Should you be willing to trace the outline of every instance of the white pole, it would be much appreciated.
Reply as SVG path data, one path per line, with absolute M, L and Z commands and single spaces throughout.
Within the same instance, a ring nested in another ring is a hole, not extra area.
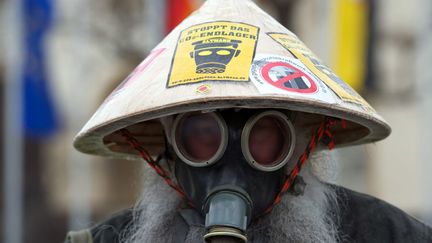
M 67 123 L 68 137 L 73 137 L 82 126 L 88 117 L 90 104 L 89 97 L 92 92 L 87 92 L 84 96 L 76 93 L 82 91 L 76 87 L 91 87 L 88 83 L 92 81 L 86 77 L 90 65 L 87 52 L 89 47 L 89 30 L 85 23 L 90 23 L 90 15 L 88 9 L 88 3 L 84 0 L 74 1 L 73 14 L 79 14 L 82 21 L 77 21 L 71 30 L 75 38 L 73 50 L 77 52 L 70 56 L 77 59 L 77 64 L 73 69 L 75 73 L 74 76 L 78 77 L 77 82 L 70 83 L 70 95 L 69 99 L 74 101 L 73 105 L 75 108 L 69 107 L 73 114 L 69 114 Z M 69 207 L 69 220 L 68 224 L 69 230 L 78 230 L 89 227 L 91 220 L 91 195 L 92 191 L 91 176 L 91 156 L 82 154 L 71 147 L 67 158 L 70 202 Z M 75 100 L 74 96 L 80 98 Z
M 430 224 L 432 224 L 432 187 L 431 189 L 432 181 L 431 173 L 432 171 L 432 164 L 430 160 L 432 156 L 431 144 L 432 138 L 432 132 L 430 128 L 432 121 L 432 99 L 431 95 L 432 89 L 432 71 L 430 68 L 430 62 L 432 59 L 432 2 L 429 0 L 421 0 L 418 5 L 419 17 L 417 32 L 418 30 L 417 40 L 418 44 L 416 68 L 416 91 L 417 103 L 419 107 L 419 115 L 417 118 L 417 123 L 421 129 L 418 135 L 419 149 L 420 153 L 419 156 L 422 175 L 420 182 L 422 190 L 422 204 L 419 214 L 422 218 Z
M 91 204 L 90 199 L 91 191 L 90 168 L 90 160 L 88 155 L 83 155 L 76 151 L 71 151 L 68 157 L 69 186 L 70 192 L 69 222 L 68 224 L 69 230 L 79 230 L 88 227 L 91 221 Z
M 166 11 L 166 0 L 152 1 L 154 0 L 145 0 L 145 5 L 144 3 L 146 17 L 148 25 L 148 28 L 146 38 L 148 46 L 148 50 L 150 50 L 163 39 L 166 25 L 165 19 Z
M 22 54 L 23 33 L 21 5 L 21 1 L 14 0 L 10 0 L 5 3 L 4 16 L 5 16 L 4 25 L 6 35 L 5 42 L 7 45 L 4 49 L 6 53 L 5 63 L 6 65 L 5 78 L 4 101 L 4 163 L 3 174 L 4 182 L 3 186 L 4 194 L 3 238 L 3 242 L 12 243 L 22 243 L 23 233 L 23 145 L 21 88 L 22 84 L 20 77 L 22 70 L 22 64 L 23 52 Z

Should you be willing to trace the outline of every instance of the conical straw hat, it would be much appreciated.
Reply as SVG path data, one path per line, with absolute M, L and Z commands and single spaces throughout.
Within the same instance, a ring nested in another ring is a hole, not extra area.
M 304 118 L 302 122 L 310 126 L 318 124 L 326 116 L 341 118 L 347 121 L 347 127 L 334 130 L 336 147 L 373 142 L 387 137 L 390 133 L 390 127 L 376 111 L 350 87 L 340 79 L 328 68 L 293 34 L 249 0 L 208 0 L 201 8 L 186 19 L 152 50 L 148 57 L 120 84 L 104 102 L 76 137 L 74 145 L 79 150 L 83 152 L 116 157 L 133 158 L 135 153 L 129 147 L 126 142 L 116 131 L 126 127 L 154 156 L 164 148 L 162 128 L 158 118 L 190 111 L 230 108 L 263 108 L 284 109 L 300 112 Z

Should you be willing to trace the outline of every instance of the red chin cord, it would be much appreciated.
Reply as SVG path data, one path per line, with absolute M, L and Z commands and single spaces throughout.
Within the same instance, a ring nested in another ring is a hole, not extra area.
M 276 205 L 280 203 L 282 195 L 289 190 L 304 165 L 309 157 L 311 152 L 315 150 L 316 146 L 319 142 L 323 142 L 327 146 L 329 150 L 333 149 L 334 145 L 334 139 L 333 134 L 331 131 L 331 127 L 335 126 L 338 121 L 341 123 L 342 128 L 346 128 L 346 121 L 340 119 L 327 117 L 320 125 L 311 138 L 307 147 L 301 156 L 300 156 L 296 165 L 286 177 L 280 192 L 276 195 L 275 199 L 271 205 L 264 211 L 263 215 L 271 212 Z
M 194 207 L 193 203 L 188 199 L 184 191 L 173 181 L 168 173 L 153 159 L 145 148 L 141 146 L 141 145 L 133 136 L 127 129 L 121 129 L 120 132 L 121 134 L 126 140 L 140 155 L 148 164 L 149 166 L 155 170 L 158 175 L 162 177 L 162 178 L 169 186 L 175 190 L 180 197 L 186 201 L 189 206 Z
M 320 125 L 311 138 L 307 147 L 298 160 L 296 165 L 286 177 L 280 192 L 276 196 L 272 204 L 265 210 L 263 214 L 270 213 L 275 206 L 280 203 L 282 195 L 287 191 L 288 191 L 291 186 L 309 157 L 310 153 L 314 150 L 319 142 L 326 144 L 330 151 L 334 146 L 333 135 L 331 131 L 331 127 L 335 126 L 338 121 L 341 123 L 342 128 L 346 128 L 346 121 L 344 120 L 333 118 L 326 118 Z M 193 203 L 188 199 L 184 191 L 173 181 L 169 175 L 150 155 L 133 136 L 127 129 L 121 129 L 120 133 L 126 140 L 155 171 L 158 175 L 162 177 L 167 184 L 177 192 L 179 196 L 187 202 L 189 206 L 194 207 Z

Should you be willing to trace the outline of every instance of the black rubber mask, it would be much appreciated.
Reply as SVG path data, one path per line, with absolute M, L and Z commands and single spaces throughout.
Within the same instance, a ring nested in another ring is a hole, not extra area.
M 281 189 L 285 176 L 285 165 L 273 171 L 263 171 L 256 168 L 252 167 L 245 157 L 241 144 L 242 133 L 249 118 L 256 114 L 257 110 L 244 110 L 238 111 L 230 110 L 226 110 L 218 113 L 225 123 L 227 132 L 226 146 L 223 154 L 209 165 L 198 167 L 191 165 L 178 156 L 178 153 L 173 152 L 175 160 L 175 175 L 178 182 L 181 187 L 198 210 L 204 214 L 208 213 L 209 199 L 211 197 L 219 192 L 228 192 L 242 198 L 249 209 L 245 209 L 246 211 L 250 210 L 248 217 L 247 222 L 259 215 L 273 202 L 276 195 Z M 236 204 L 235 200 L 230 204 Z M 227 199 L 223 196 L 221 200 Z

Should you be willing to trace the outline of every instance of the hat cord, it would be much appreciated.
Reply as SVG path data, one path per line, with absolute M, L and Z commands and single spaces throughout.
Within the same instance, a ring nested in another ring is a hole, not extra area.
M 193 203 L 187 198 L 186 194 L 179 185 L 178 185 L 172 180 L 170 176 L 163 167 L 158 164 L 150 155 L 148 151 L 142 146 L 141 145 L 127 129 L 121 129 L 120 132 L 121 134 L 126 140 L 140 155 L 148 164 L 150 167 L 154 169 L 159 176 L 161 176 L 166 183 L 177 192 L 178 195 L 186 201 L 189 206 L 194 207 Z
M 280 203 L 282 195 L 289 190 L 304 165 L 312 152 L 314 151 L 318 142 L 323 142 L 331 151 L 334 147 L 334 136 L 331 129 L 339 120 L 343 129 L 346 128 L 346 121 L 341 119 L 327 117 L 320 125 L 311 138 L 307 147 L 301 156 L 300 156 L 296 165 L 286 177 L 280 191 L 276 196 L 272 204 L 264 210 L 263 215 L 271 212 L 276 205 Z M 194 207 L 193 203 L 187 197 L 183 189 L 174 182 L 166 171 L 152 158 L 148 152 L 133 136 L 127 129 L 121 129 L 120 133 L 126 140 L 140 155 L 149 165 L 149 166 L 155 170 L 158 175 L 162 177 L 167 184 L 177 192 L 177 194 L 187 202 L 189 206 Z
M 334 137 L 332 132 L 331 127 L 335 126 L 338 121 L 340 121 L 342 128 L 346 129 L 346 121 L 341 119 L 327 117 L 320 125 L 311 138 L 307 147 L 301 156 L 300 156 L 296 165 L 286 177 L 284 181 L 283 185 L 280 191 L 276 196 L 273 202 L 270 206 L 265 209 L 263 215 L 271 212 L 274 207 L 279 203 L 280 203 L 282 195 L 289 190 L 304 165 L 309 157 L 312 151 L 314 151 L 318 142 L 323 142 L 327 146 L 329 150 L 333 149 L 335 144 L 334 141 Z

